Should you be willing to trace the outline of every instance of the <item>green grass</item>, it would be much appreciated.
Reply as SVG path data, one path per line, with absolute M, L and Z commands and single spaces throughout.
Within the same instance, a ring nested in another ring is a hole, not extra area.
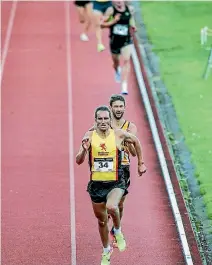
M 154 51 L 160 58 L 160 66 L 162 77 L 172 99 L 177 115 L 179 123 L 186 140 L 186 143 L 192 155 L 192 161 L 196 167 L 196 175 L 204 200 L 209 218 L 212 219 L 212 70 L 209 77 L 206 81 L 202 78 L 207 61 L 209 51 L 201 47 L 200 42 L 200 29 L 205 26 L 212 28 L 212 2 L 145 2 L 141 2 L 143 18 L 146 25 L 149 39 L 153 45 Z M 210 41 L 212 44 L 212 36 Z

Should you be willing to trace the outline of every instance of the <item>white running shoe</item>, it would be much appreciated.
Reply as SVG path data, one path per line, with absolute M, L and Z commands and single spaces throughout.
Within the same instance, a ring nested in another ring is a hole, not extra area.
M 121 93 L 125 95 L 129 95 L 128 94 L 127 82 L 125 81 L 123 81 L 122 84 L 122 88 Z
M 80 36 L 80 39 L 83 41 L 89 41 L 89 40 L 88 36 L 84 33 L 83 32 Z

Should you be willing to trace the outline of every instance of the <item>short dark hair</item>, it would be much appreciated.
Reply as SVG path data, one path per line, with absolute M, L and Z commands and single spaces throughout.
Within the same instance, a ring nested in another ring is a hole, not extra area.
M 108 111 L 109 115 L 110 119 L 111 118 L 111 114 L 110 110 L 107 106 L 103 105 L 98 107 L 97 107 L 95 111 L 95 119 L 97 119 L 97 113 L 100 111 Z
M 121 95 L 117 94 L 113 94 L 110 98 L 109 103 L 112 108 L 113 103 L 116 101 L 121 101 L 124 103 L 124 107 L 126 103 L 125 101 L 125 98 Z

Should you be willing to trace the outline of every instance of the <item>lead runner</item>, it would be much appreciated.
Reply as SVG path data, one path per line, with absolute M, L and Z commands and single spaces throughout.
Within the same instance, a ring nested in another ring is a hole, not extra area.
M 98 221 L 99 231 L 103 247 L 102 259 L 101 260 L 101 265 L 110 265 L 110 260 L 112 252 L 112 248 L 109 243 L 108 214 L 110 214 L 113 220 L 114 232 L 114 236 L 116 240 L 118 248 L 121 252 L 126 249 L 126 242 L 122 231 L 120 217 L 119 208 L 118 206 L 123 195 L 126 189 L 126 184 L 121 163 L 122 159 L 122 150 L 123 142 L 133 144 L 136 152 L 138 163 L 138 173 L 140 177 L 147 171 L 143 161 L 141 146 L 137 137 L 125 131 L 119 129 L 115 130 L 110 128 L 111 120 L 111 112 L 107 106 L 99 106 L 95 112 L 95 130 L 86 132 L 76 158 L 76 163 L 80 165 L 84 162 L 87 154 L 89 155 L 89 162 L 91 174 L 87 189 L 91 199 L 94 213 Z

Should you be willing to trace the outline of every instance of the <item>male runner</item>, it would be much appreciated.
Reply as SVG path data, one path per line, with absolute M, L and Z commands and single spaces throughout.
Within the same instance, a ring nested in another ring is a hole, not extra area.
M 80 39 L 83 41 L 87 41 L 89 40 L 88 36 L 88 32 L 90 28 L 91 24 L 92 10 L 92 1 L 84 1 L 80 0 L 82 1 L 74 1 L 75 6 L 76 5 L 79 18 L 80 23 L 84 24 L 83 31 L 80 36 Z
M 128 87 L 127 82 L 130 70 L 130 60 L 132 49 L 132 39 L 130 31 L 131 27 L 134 31 L 136 30 L 135 25 L 135 21 L 133 17 L 133 7 L 128 5 L 123 1 L 113 1 L 113 6 L 108 9 L 105 16 L 105 21 L 102 22 L 101 27 L 103 28 L 110 27 L 110 36 L 109 34 L 110 42 L 110 49 L 112 57 L 113 62 L 113 66 L 115 70 L 115 79 L 118 83 L 122 81 L 121 90 L 122 94 L 128 94 Z M 122 77 L 121 79 L 120 56 L 121 54 L 123 61 Z M 108 17 L 110 19 L 108 22 Z M 113 19 L 110 18 L 113 17 Z
M 76 161 L 79 165 L 83 163 L 88 152 L 89 154 L 89 162 L 91 174 L 87 190 L 90 195 L 95 216 L 98 220 L 99 231 L 103 247 L 103 251 L 101 265 L 109 265 L 112 252 L 109 242 L 108 219 L 108 213 L 110 214 L 113 220 L 114 230 L 114 235 L 116 239 L 119 250 L 123 252 L 126 248 L 126 242 L 122 232 L 118 205 L 126 189 L 126 183 L 123 174 L 123 170 L 121 164 L 121 157 L 123 142 L 133 144 L 136 152 L 138 163 L 138 173 L 140 177 L 146 170 L 143 160 L 141 146 L 137 137 L 125 131 L 119 129 L 115 130 L 110 128 L 111 120 L 111 114 L 109 108 L 105 106 L 99 106 L 95 112 L 95 130 L 86 132 L 78 153 L 76 157 Z
M 124 116 L 126 104 L 125 100 L 123 96 L 114 94 L 110 98 L 109 104 L 112 115 L 111 127 L 114 129 L 121 129 L 131 133 L 131 134 L 136 135 L 137 131 L 137 128 L 135 124 L 124 119 L 123 114 Z M 134 147 L 133 144 L 126 143 L 125 142 L 123 146 L 122 157 L 122 167 L 124 172 L 124 176 L 126 183 L 126 189 L 124 194 L 119 204 L 120 218 L 121 219 L 123 215 L 124 203 L 126 196 L 128 193 L 128 189 L 130 185 L 130 153 L 132 156 L 136 156 L 136 152 Z M 111 231 L 111 235 L 114 236 L 114 232 L 112 227 Z M 114 239 L 114 244 L 115 242 L 115 237 Z
M 111 123 L 111 128 L 116 129 L 121 129 L 129 132 L 133 134 L 135 136 L 137 132 L 137 128 L 134 123 L 125 120 L 123 116 L 125 111 L 126 105 L 125 99 L 122 95 L 116 94 L 115 94 L 110 97 L 109 103 L 112 116 Z M 122 156 L 122 166 L 124 173 L 124 177 L 126 182 L 126 186 L 127 188 L 119 204 L 120 219 L 122 218 L 123 214 L 124 202 L 128 193 L 128 189 L 130 185 L 130 157 L 129 159 L 130 153 L 132 156 L 136 156 L 136 152 L 134 148 L 133 144 L 127 144 L 125 143 L 123 147 Z M 114 236 L 113 229 L 112 227 L 111 231 L 111 235 Z M 95 129 L 95 125 L 93 127 L 89 129 L 91 131 Z M 115 237 L 114 239 L 114 244 L 115 242 Z
M 102 35 L 101 22 L 103 18 L 103 17 L 107 11 L 112 5 L 112 1 L 104 0 L 94 0 L 93 3 L 93 19 L 96 32 L 97 44 L 97 50 L 100 52 L 106 49 L 102 42 Z

